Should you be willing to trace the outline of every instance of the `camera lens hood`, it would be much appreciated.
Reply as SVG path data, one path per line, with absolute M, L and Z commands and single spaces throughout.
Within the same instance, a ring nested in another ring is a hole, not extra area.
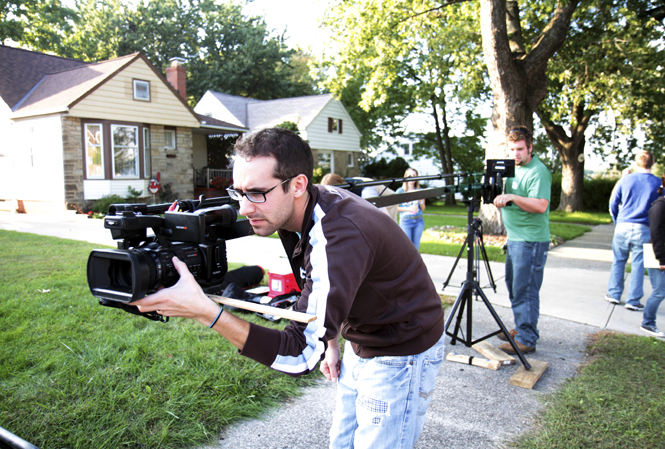
M 131 251 L 108 249 L 92 250 L 89 257 L 87 267 L 87 275 L 89 287 L 93 296 L 100 298 L 127 303 L 140 299 L 145 296 L 154 277 L 154 273 L 150 273 L 150 267 L 153 263 L 144 252 L 136 251 Z

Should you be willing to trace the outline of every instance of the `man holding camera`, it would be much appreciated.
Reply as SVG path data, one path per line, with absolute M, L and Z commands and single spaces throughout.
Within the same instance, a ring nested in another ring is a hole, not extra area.
M 500 209 L 508 238 L 505 271 L 506 282 L 514 316 L 515 328 L 510 333 L 518 347 L 523 354 L 534 352 L 539 335 L 537 327 L 540 307 L 539 291 L 542 285 L 544 268 L 550 243 L 549 220 L 549 207 L 552 178 L 550 172 L 533 152 L 532 135 L 527 127 L 515 127 L 508 133 L 508 148 L 510 157 L 515 159 L 515 177 L 506 179 L 505 193 L 496 197 L 493 204 Z M 499 345 L 502 350 L 511 354 L 516 354 L 510 343 Z M 498 336 L 503 340 L 508 340 L 503 333 Z
M 316 186 L 312 184 L 313 156 L 309 145 L 294 133 L 284 129 L 272 128 L 246 135 L 235 144 L 234 187 L 227 190 L 240 203 L 239 215 L 246 215 L 256 235 L 265 236 L 278 232 L 302 292 L 293 310 L 316 315 L 317 319 L 309 323 L 292 322 L 282 331 L 253 324 L 226 312 L 206 296 L 184 264 L 175 258 L 174 263 L 181 276 L 177 284 L 133 303 L 143 312 L 156 311 L 164 315 L 192 318 L 212 328 L 238 348 L 241 354 L 277 370 L 296 376 L 310 372 L 321 362 L 320 369 L 328 380 L 338 381 L 336 406 L 331 431 L 331 448 L 353 447 L 360 448 L 379 447 L 408 448 L 414 445 L 423 427 L 425 415 L 444 354 L 443 315 L 440 299 L 419 253 L 393 220 L 363 199 L 347 191 L 330 186 Z M 340 334 L 347 340 L 342 361 L 338 339 Z

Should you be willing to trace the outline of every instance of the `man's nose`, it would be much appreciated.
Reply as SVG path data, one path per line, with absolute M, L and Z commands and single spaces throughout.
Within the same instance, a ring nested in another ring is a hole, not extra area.
M 238 210 L 239 215 L 247 216 L 248 214 L 254 210 L 254 203 L 250 202 L 246 197 L 247 196 L 242 196 L 240 200 L 239 201 L 239 212 Z

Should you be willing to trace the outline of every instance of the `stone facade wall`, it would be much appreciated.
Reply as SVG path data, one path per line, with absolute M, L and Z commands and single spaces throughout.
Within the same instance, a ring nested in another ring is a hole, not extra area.
M 335 173 L 340 174 L 343 178 L 352 177 L 357 177 L 361 174 L 358 165 L 358 153 L 355 152 L 351 153 L 354 158 L 354 163 L 352 167 L 348 167 L 348 154 L 351 152 L 343 151 L 334 151 L 334 155 Z
M 360 176 L 360 171 L 358 159 L 359 153 L 355 152 L 352 152 L 354 159 L 354 163 L 353 167 L 348 167 L 348 155 L 350 152 L 333 150 L 333 160 L 334 166 L 332 172 L 341 176 L 344 178 L 351 177 L 356 177 Z M 314 169 L 319 165 L 317 163 L 318 159 L 318 151 L 329 151 L 327 150 L 320 150 L 312 148 L 312 150 L 314 161 Z
M 191 128 L 184 128 L 178 127 L 176 130 L 176 150 L 166 151 L 164 137 L 164 127 L 157 125 L 151 125 L 151 146 L 152 172 L 153 178 L 159 171 L 161 185 L 170 184 L 172 193 L 176 193 L 179 199 L 193 199 L 194 195 L 193 141 Z
M 74 204 L 81 207 L 85 204 L 83 187 L 84 171 L 83 160 L 84 162 L 82 143 L 82 127 L 80 118 L 66 116 L 62 116 L 63 157 L 65 190 L 65 199 L 67 204 Z

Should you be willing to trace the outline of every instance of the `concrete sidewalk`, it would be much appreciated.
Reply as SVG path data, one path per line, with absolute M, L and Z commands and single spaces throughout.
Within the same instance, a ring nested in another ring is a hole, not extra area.
M 554 392 L 566 379 L 573 377 L 583 359 L 587 336 L 603 329 L 640 334 L 642 313 L 626 310 L 622 305 L 611 305 L 604 300 L 612 257 L 611 244 L 613 225 L 598 225 L 585 235 L 549 251 L 541 295 L 540 338 L 537 349 L 529 358 L 548 362 L 548 368 L 532 390 L 511 386 L 508 381 L 521 365 L 505 366 L 496 371 L 450 362 L 443 363 L 425 426 L 416 448 L 496 448 L 513 436 L 522 433 L 531 425 L 531 420 L 543 406 L 544 395 Z M 321 382 L 316 386 L 305 389 L 304 394 L 257 419 L 228 426 L 217 444 L 208 448 L 261 449 L 326 447 L 334 403 L 335 385 L 328 382 Z M 0 229 L 13 230 L 87 241 L 101 245 L 116 246 L 108 230 L 104 229 L 102 221 L 73 216 L 51 218 L 0 212 Z M 287 274 L 290 269 L 279 239 L 250 236 L 226 242 L 228 261 L 261 266 L 267 270 Z M 454 257 L 422 255 L 437 289 L 446 294 L 457 297 L 467 272 L 467 262 L 462 258 L 453 271 Z M 489 285 L 487 269 L 480 263 L 478 281 L 491 306 L 508 329 L 514 327 L 504 278 L 504 264 L 491 262 L 490 269 L 496 285 L 496 293 Z M 463 338 L 476 340 L 500 329 L 483 301 L 472 301 L 472 335 Z M 447 351 L 478 356 L 474 350 L 459 343 L 447 346 Z M 645 277 L 645 302 L 651 292 L 650 281 Z M 658 321 L 665 328 L 665 310 L 659 310 Z M 467 316 L 462 315 L 462 331 L 466 331 Z M 487 341 L 497 346 L 501 343 L 495 336 Z M 442 286 L 452 271 L 450 283 L 444 290 Z

